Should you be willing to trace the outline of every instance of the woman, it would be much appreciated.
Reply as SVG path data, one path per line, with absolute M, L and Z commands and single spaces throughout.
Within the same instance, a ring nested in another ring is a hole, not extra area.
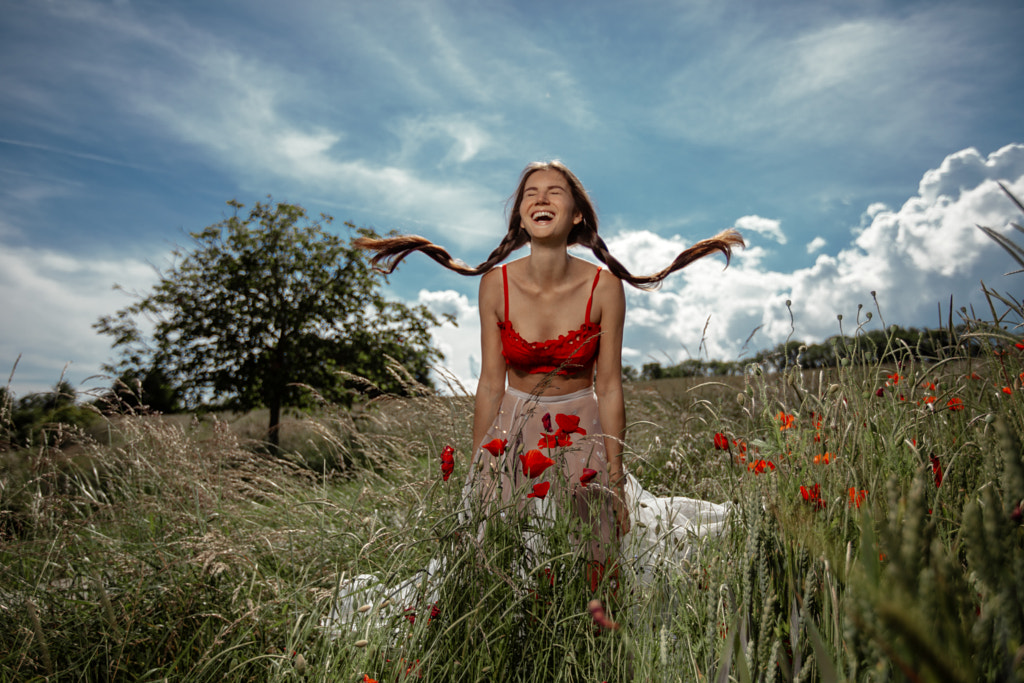
M 518 507 L 534 504 L 546 515 L 554 510 L 544 499 L 570 496 L 572 508 L 589 530 L 591 560 L 602 567 L 615 541 L 626 536 L 631 526 L 629 507 L 638 512 L 638 498 L 648 495 L 625 472 L 621 456 L 626 424 L 621 381 L 621 352 L 625 305 L 623 281 L 642 289 L 656 288 L 665 277 L 706 255 L 719 251 L 729 260 L 732 248 L 744 244 L 736 230 L 727 230 L 680 253 L 666 269 L 652 275 L 634 276 L 609 251 L 598 233 L 598 221 L 592 202 L 578 179 L 562 162 L 532 163 L 524 170 L 512 201 L 507 234 L 485 262 L 474 268 L 453 259 L 446 250 L 417 236 L 357 240 L 357 246 L 377 252 L 371 263 L 388 274 L 409 254 L 419 250 L 447 268 L 466 275 L 482 275 L 479 293 L 482 361 L 475 402 L 473 440 L 476 447 L 466 486 L 485 500 Z M 569 245 L 588 246 L 607 271 L 568 254 Z M 496 268 L 511 252 L 529 243 L 528 256 Z

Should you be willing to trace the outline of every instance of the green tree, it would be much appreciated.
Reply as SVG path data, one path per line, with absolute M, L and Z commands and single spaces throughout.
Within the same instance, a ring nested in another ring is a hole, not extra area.
M 418 382 L 429 384 L 429 364 L 443 356 L 431 345 L 430 330 L 440 322 L 423 306 L 409 306 L 385 299 L 380 290 L 382 277 L 370 270 L 361 251 L 344 239 L 323 229 L 332 219 L 325 215 L 311 221 L 302 207 L 284 203 L 258 203 L 244 216 L 242 204 L 232 200 L 233 216 L 192 234 L 193 248 L 174 250 L 174 263 L 163 273 L 152 291 L 111 316 L 105 316 L 93 325 L 100 333 L 112 336 L 114 348 L 121 347 L 121 361 L 105 369 L 116 376 L 130 370 L 158 368 L 170 384 L 178 388 L 187 407 L 211 400 L 229 408 L 246 410 L 261 406 L 269 408 L 268 440 L 276 447 L 282 407 L 301 405 L 309 397 L 297 384 L 310 385 L 331 401 L 352 400 L 341 373 L 366 377 L 382 391 L 402 392 L 405 385 L 388 370 L 386 356 L 396 359 Z M 136 321 L 144 316 L 153 322 L 151 343 Z M 360 235 L 375 236 L 368 230 L 355 230 Z

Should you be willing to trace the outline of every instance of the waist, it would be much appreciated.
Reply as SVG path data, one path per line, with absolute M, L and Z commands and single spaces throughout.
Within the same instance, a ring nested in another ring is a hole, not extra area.
M 522 400 L 542 403 L 554 403 L 588 397 L 594 395 L 594 387 L 591 385 L 581 389 L 570 393 L 562 394 L 541 394 L 531 393 L 511 387 L 506 387 L 506 393 Z

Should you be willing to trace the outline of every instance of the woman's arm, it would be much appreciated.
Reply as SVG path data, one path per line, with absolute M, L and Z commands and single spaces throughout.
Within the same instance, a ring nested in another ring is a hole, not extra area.
M 482 361 L 475 401 L 473 429 L 473 448 L 476 449 L 483 441 L 499 409 L 505 389 L 506 366 L 502 351 L 500 333 L 497 325 L 499 308 L 503 301 L 500 276 L 496 268 L 482 277 L 478 296 L 480 316 Z
M 602 332 L 595 382 L 600 420 L 605 433 L 605 445 L 610 481 L 618 495 L 615 504 L 615 511 L 620 534 L 628 533 L 630 526 L 624 491 L 625 475 L 622 463 L 622 443 L 625 437 L 626 421 L 622 385 L 621 355 L 625 310 L 625 298 L 621 280 L 606 272 L 602 274 L 596 297 L 600 306 L 600 320 Z

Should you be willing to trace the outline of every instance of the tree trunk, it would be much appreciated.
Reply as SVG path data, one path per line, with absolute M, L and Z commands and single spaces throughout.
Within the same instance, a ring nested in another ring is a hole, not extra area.
M 279 449 L 280 433 L 280 424 L 281 402 L 279 398 L 270 402 L 269 409 L 270 416 L 268 430 L 267 434 L 269 443 L 270 443 L 272 452 L 276 453 Z

